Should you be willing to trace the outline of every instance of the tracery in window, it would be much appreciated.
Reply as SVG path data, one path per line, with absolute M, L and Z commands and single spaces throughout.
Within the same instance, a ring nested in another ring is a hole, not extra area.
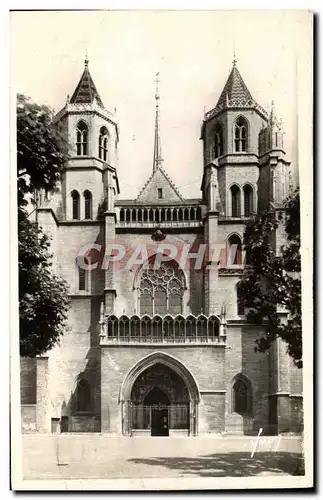
M 235 135 L 234 133 L 235 141 L 235 151 L 238 152 L 243 152 L 247 151 L 247 133 L 248 129 L 246 120 L 242 117 L 239 117 L 235 125 Z
M 80 121 L 77 126 L 76 137 L 77 154 L 78 156 L 83 155 L 83 156 L 89 154 L 87 153 L 88 147 L 88 128 L 85 122 L 84 121 Z
M 174 315 L 182 313 L 182 305 L 185 283 L 184 274 L 175 261 L 163 262 L 158 267 L 158 269 L 153 269 L 154 261 L 150 260 L 148 268 L 142 270 L 139 288 L 140 314 L 149 314 L 150 316 L 156 314 L 165 315 L 168 313 Z

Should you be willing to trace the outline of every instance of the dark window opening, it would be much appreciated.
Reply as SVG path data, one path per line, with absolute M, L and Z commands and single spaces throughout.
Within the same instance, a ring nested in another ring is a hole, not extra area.
M 240 189 L 237 185 L 235 185 L 230 188 L 231 193 L 231 203 L 232 217 L 240 217 L 241 215 L 241 204 L 240 193 Z
M 241 265 L 242 263 L 242 246 L 240 237 L 236 235 L 233 235 L 229 238 L 228 243 L 228 265 Z
M 253 211 L 253 190 L 251 186 L 249 185 L 248 185 L 244 187 L 244 215 L 245 217 L 249 217 L 252 215 Z
M 84 201 L 85 215 L 85 219 L 92 219 L 92 196 L 90 191 L 86 190 L 84 193 Z
M 75 396 L 75 407 L 74 407 L 76 412 L 83 412 L 87 413 L 93 411 L 93 406 L 92 402 L 91 389 L 89 382 L 85 379 L 81 379 L 78 383 Z
M 250 383 L 241 376 L 238 376 L 236 379 L 232 388 L 232 411 L 241 415 L 248 414 L 252 413 L 252 399 Z
M 79 268 L 79 290 L 82 291 L 86 291 L 86 270 L 81 268 Z
M 72 197 L 72 217 L 75 221 L 76 220 L 80 219 L 80 196 L 78 192 L 77 191 L 73 191 L 71 195 Z
M 108 132 L 106 128 L 107 127 L 101 127 L 100 131 L 99 140 L 99 158 L 103 160 L 103 161 L 107 161 L 108 157 Z

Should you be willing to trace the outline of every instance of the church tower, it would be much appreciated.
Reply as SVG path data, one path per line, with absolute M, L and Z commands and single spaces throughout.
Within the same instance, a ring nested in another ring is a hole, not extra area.
M 97 219 L 101 207 L 106 207 L 113 211 L 114 198 L 118 193 L 117 165 L 119 133 L 114 114 L 106 110 L 89 71 L 89 62 L 86 57 L 84 70 L 80 80 L 71 98 L 68 96 L 66 104 L 56 117 L 67 134 L 70 148 L 70 157 L 62 177 L 63 203 L 63 218 L 67 220 L 86 220 Z
M 228 217 L 241 218 L 256 210 L 257 204 L 258 158 L 258 138 L 260 130 L 267 126 L 268 118 L 266 111 L 256 103 L 241 76 L 237 66 L 237 61 L 234 59 L 232 68 L 226 83 L 215 107 L 205 114 L 201 135 L 203 141 L 204 161 L 204 182 L 202 188 L 204 200 L 208 200 L 209 208 L 217 209 L 221 215 Z M 212 196 L 208 192 L 210 184 L 207 179 L 215 178 L 217 189 Z M 212 199 L 213 207 L 209 205 Z
M 268 118 L 266 111 L 254 100 L 237 67 L 237 62 L 234 57 L 232 68 L 215 107 L 205 114 L 202 126 L 201 137 L 203 144 L 203 161 L 202 198 L 207 207 L 206 215 L 204 219 L 204 239 L 211 248 L 215 244 L 217 255 L 212 258 L 214 264 L 217 259 L 220 265 L 219 269 L 209 266 L 205 270 L 204 278 L 206 299 L 208 313 L 218 313 L 221 309 L 223 300 L 217 292 L 221 279 L 221 274 L 225 273 L 228 268 L 233 266 L 231 273 L 235 272 L 237 282 L 240 276 L 244 259 L 242 245 L 245 222 L 253 214 L 257 212 L 258 198 L 259 164 L 258 148 L 259 132 L 267 126 Z M 237 311 L 231 308 L 228 312 L 232 316 L 237 316 Z M 231 259 L 231 247 L 238 249 Z M 233 302 L 231 297 L 228 302 Z

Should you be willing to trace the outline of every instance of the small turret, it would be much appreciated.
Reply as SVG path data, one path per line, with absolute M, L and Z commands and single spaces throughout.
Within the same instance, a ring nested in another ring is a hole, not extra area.
M 269 118 L 267 127 L 262 129 L 259 135 L 259 154 L 260 156 L 270 151 L 275 150 L 279 150 L 284 151 L 284 143 L 283 138 L 284 134 L 282 120 L 278 120 L 275 112 L 274 101 L 272 101 L 272 104 Z
M 277 119 L 273 100 L 267 126 L 260 131 L 259 136 L 259 164 L 261 169 L 259 179 L 259 207 L 261 210 L 268 207 L 270 203 L 281 205 L 287 196 L 290 190 L 290 183 L 289 174 L 290 162 L 286 161 L 283 140 L 284 133 L 282 121 Z

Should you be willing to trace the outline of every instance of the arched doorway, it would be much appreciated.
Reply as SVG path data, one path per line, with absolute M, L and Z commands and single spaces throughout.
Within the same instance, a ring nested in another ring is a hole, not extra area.
M 155 353 L 144 358 L 129 372 L 124 381 L 121 389 L 122 419 L 123 435 L 134 435 L 143 434 L 155 436 L 166 436 L 175 434 L 196 435 L 197 429 L 197 408 L 199 400 L 199 392 L 195 380 L 192 375 L 183 364 L 171 356 L 164 353 Z

